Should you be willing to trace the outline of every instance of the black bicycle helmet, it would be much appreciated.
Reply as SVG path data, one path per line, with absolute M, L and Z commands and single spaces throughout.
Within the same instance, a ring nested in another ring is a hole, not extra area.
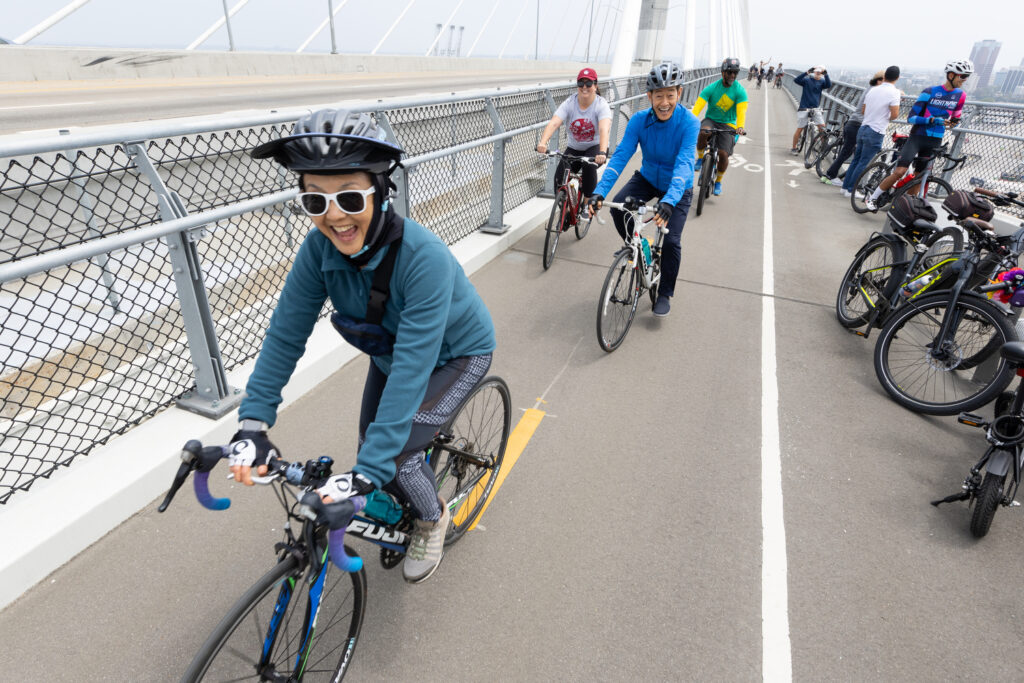
M 721 65 L 721 72 L 732 71 L 738 73 L 741 67 L 738 58 L 726 58 Z
M 292 134 L 257 146 L 250 154 L 255 159 L 273 158 L 277 162 L 293 172 L 342 171 L 365 171 L 373 175 L 389 175 L 398 164 L 403 153 L 402 148 L 386 140 L 384 132 L 369 113 L 337 109 L 324 109 L 309 113 L 296 122 Z
M 663 88 L 674 87 L 678 87 L 682 85 L 682 73 L 677 64 L 673 62 L 664 62 L 651 69 L 647 77 L 646 88 L 648 92 Z

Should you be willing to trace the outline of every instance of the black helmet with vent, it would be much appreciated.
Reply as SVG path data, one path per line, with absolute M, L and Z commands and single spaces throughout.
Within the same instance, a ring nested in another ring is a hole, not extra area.
M 255 159 L 271 158 L 290 170 L 298 173 L 324 171 L 364 171 L 374 175 L 389 175 L 398 164 L 403 153 L 402 148 L 386 140 L 386 136 L 371 114 L 340 109 L 324 109 L 309 113 L 296 122 L 292 134 L 257 146 L 250 154 Z

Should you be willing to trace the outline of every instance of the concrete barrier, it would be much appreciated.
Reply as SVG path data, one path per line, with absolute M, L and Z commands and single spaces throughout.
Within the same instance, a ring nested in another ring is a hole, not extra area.
M 0 81 L 51 81 L 55 80 L 244 77 L 370 73 L 489 72 L 540 72 L 563 71 L 570 75 L 583 66 L 582 62 L 540 61 L 513 59 L 433 57 L 345 54 L 306 54 L 271 52 L 245 52 L 117 49 L 113 48 L 67 48 L 0 45 Z M 604 76 L 608 71 L 608 64 L 589 64 Z

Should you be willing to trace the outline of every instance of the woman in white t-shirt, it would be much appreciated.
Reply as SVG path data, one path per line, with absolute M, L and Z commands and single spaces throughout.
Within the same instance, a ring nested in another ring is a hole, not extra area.
M 548 153 L 547 143 L 560 125 L 567 121 L 568 146 L 562 153 L 576 157 L 593 157 L 598 165 L 604 164 L 607 158 L 612 114 L 607 101 L 600 95 L 596 72 L 589 67 L 581 70 L 577 77 L 577 92 L 566 99 L 559 107 L 546 126 L 536 148 L 539 153 Z M 582 164 L 582 191 L 584 198 L 590 198 L 597 183 L 596 168 L 588 164 Z M 556 173 L 556 185 L 561 182 L 565 168 L 565 159 L 559 161 Z M 580 205 L 585 205 L 585 199 Z

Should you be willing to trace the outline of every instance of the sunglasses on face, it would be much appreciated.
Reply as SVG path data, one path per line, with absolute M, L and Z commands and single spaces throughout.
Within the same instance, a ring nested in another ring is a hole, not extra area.
M 341 212 L 352 215 L 362 213 L 366 208 L 366 197 L 374 193 L 376 189 L 371 187 L 365 190 L 347 190 L 332 194 L 313 192 L 304 192 L 297 194 L 302 210 L 309 216 L 323 216 L 328 210 L 329 204 L 332 200 Z
M 577 81 L 577 86 L 581 88 L 587 88 L 592 87 L 595 83 L 595 81 L 588 79 L 581 79 Z

